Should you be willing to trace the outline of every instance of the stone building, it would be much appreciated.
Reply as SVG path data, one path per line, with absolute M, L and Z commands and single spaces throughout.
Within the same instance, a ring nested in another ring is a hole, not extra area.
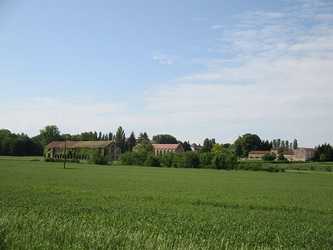
M 179 143 L 180 144 L 152 144 L 154 151 L 154 153 L 157 157 L 159 155 L 163 155 L 167 153 L 180 153 L 184 152 L 184 150 L 183 146 Z
M 121 152 L 119 148 L 115 146 L 114 141 L 57 141 L 53 141 L 46 146 L 45 153 L 45 157 L 49 159 L 60 160 L 65 159 L 72 160 L 87 161 L 91 159 L 94 155 L 105 157 L 109 161 L 111 161 L 119 158 Z
M 256 159 L 258 160 L 262 159 L 262 157 L 266 154 L 270 153 L 270 151 L 263 150 L 259 151 L 261 150 L 257 150 L 255 151 L 250 151 L 248 155 L 249 160 L 250 159 L 254 159 L 252 160 Z
M 312 148 L 299 148 L 297 149 L 289 149 L 283 150 L 283 154 L 285 158 L 289 161 L 307 161 L 313 159 L 315 152 L 316 151 Z M 279 151 L 277 150 L 272 150 L 268 151 L 250 151 L 248 157 L 248 159 L 258 159 L 256 160 L 262 159 L 263 156 L 268 153 L 274 153 L 277 157 L 279 153 Z

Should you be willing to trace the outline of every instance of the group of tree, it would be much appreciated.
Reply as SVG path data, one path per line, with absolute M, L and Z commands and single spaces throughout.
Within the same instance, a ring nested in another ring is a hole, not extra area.
M 15 156 L 29 156 L 42 155 L 43 151 L 43 148 L 40 142 L 37 138 L 29 138 L 27 135 L 23 134 L 15 134 L 10 132 L 10 131 L 5 129 L 1 129 L 0 132 L 0 155 Z
M 314 160 L 319 161 L 325 162 L 328 161 L 333 161 L 333 149 L 331 145 L 326 143 L 327 144 L 324 144 L 320 145 L 315 148 L 315 153 Z
M 258 135 L 254 134 L 247 133 L 237 138 L 233 145 L 235 152 L 235 154 L 239 157 L 244 158 L 242 157 L 247 157 L 250 151 L 257 150 L 271 150 L 272 148 L 272 143 L 271 143 L 267 140 L 261 140 L 261 139 Z
M 236 155 L 230 150 L 225 148 L 221 145 L 216 143 L 212 146 L 211 150 L 206 152 L 202 151 L 192 152 L 194 151 L 186 151 L 182 153 L 168 153 L 161 155 L 154 155 L 152 144 L 148 139 L 139 143 L 134 147 L 132 152 L 127 152 L 121 155 L 120 162 L 124 165 L 136 165 L 158 167 L 191 168 L 203 168 L 226 169 L 235 169 L 238 163 Z
M 75 135 L 67 134 L 62 134 L 57 126 L 53 125 L 49 125 L 42 129 L 38 135 L 33 137 L 23 134 L 15 134 L 5 129 L 0 130 L 0 155 L 15 155 L 20 156 L 39 155 L 43 155 L 43 148 L 52 141 L 62 141 L 66 140 L 83 141 L 89 141 L 112 140 L 123 154 L 128 152 L 141 153 L 149 155 L 147 152 L 152 152 L 152 143 L 161 144 L 172 144 L 181 143 L 186 153 L 192 151 L 191 144 L 189 141 L 180 141 L 175 136 L 168 134 L 164 134 L 154 135 L 151 140 L 146 132 L 140 133 L 137 138 L 132 131 L 127 138 L 123 128 L 119 127 L 115 133 L 111 132 L 105 133 L 93 131 L 80 133 Z M 275 139 L 271 141 L 261 139 L 258 135 L 248 133 L 238 137 L 236 141 L 232 144 L 218 144 L 214 138 L 208 138 L 204 139 L 202 146 L 198 145 L 196 152 L 201 164 L 207 165 L 213 159 L 212 155 L 215 156 L 222 152 L 227 152 L 232 154 L 239 158 L 243 158 L 247 157 L 249 152 L 253 150 L 269 150 L 273 149 L 277 150 L 277 154 L 270 154 L 265 156 L 265 160 L 283 160 L 283 152 L 288 149 L 298 149 L 298 143 L 295 138 L 291 144 L 288 140 Z M 314 160 L 319 161 L 333 161 L 333 150 L 330 144 L 324 144 L 316 147 Z
M 276 150 L 280 149 L 287 150 L 289 149 L 294 150 L 298 148 L 298 143 L 297 139 L 294 139 L 293 142 L 289 142 L 288 140 L 275 139 L 271 141 L 272 149 Z

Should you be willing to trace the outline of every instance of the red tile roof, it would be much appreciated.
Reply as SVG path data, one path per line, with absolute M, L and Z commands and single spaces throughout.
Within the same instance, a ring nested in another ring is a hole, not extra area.
M 249 154 L 263 154 L 270 153 L 270 151 L 260 150 L 256 150 L 254 151 L 250 151 Z
M 154 148 L 154 149 L 163 150 L 175 150 L 181 145 L 179 144 L 152 144 Z
M 113 142 L 111 141 L 66 141 L 66 147 L 69 148 L 104 148 L 108 146 Z M 65 141 L 53 141 L 47 145 L 47 148 L 65 148 Z

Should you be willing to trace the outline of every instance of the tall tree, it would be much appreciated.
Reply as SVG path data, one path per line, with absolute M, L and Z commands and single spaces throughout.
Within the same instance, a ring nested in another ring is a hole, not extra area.
M 113 136 L 112 132 L 109 132 L 108 136 L 108 140 L 111 140 L 109 141 L 113 140 Z
M 61 139 L 60 132 L 57 126 L 53 125 L 49 125 L 42 129 L 40 131 L 40 137 L 42 145 L 44 146 L 48 144 L 53 141 L 59 140 Z
M 203 146 L 201 150 L 203 152 L 210 152 L 212 149 L 214 144 L 215 145 L 216 143 L 214 138 L 212 139 L 206 138 L 205 140 L 204 138 Z
M 117 130 L 115 137 L 115 142 L 116 146 L 120 148 L 121 152 L 125 152 L 126 148 L 126 138 L 125 133 L 122 127 L 120 126 Z
M 192 149 L 189 141 L 185 141 L 181 143 L 183 147 L 185 152 L 190 151 L 192 151 Z
M 258 135 L 254 134 L 248 134 L 250 133 L 246 134 L 245 134 L 237 139 L 234 144 L 235 148 L 235 152 L 238 157 L 247 157 L 249 152 L 253 150 L 257 150 L 261 148 L 262 143 L 260 138 Z
M 298 147 L 298 143 L 297 139 L 294 139 L 293 144 L 293 149 L 295 149 L 295 151 Z
M 128 151 L 132 151 L 136 144 L 136 138 L 134 132 L 132 132 L 129 137 L 128 137 L 126 141 L 127 149 Z
M 168 134 L 162 134 L 158 135 L 154 135 L 152 139 L 153 143 L 160 144 L 176 144 L 178 143 L 177 139 L 173 136 Z
M 150 142 L 150 140 L 148 135 L 145 131 L 144 133 L 140 133 L 137 139 L 137 143 L 140 144 L 146 142 Z

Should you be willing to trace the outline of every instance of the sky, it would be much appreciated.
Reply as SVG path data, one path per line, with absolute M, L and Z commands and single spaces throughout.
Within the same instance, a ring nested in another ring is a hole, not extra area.
M 263 139 L 281 138 L 291 140 L 297 138 L 301 146 L 313 146 L 326 142 L 333 144 L 333 2 L 329 0 L 278 0 L 274 1 L 254 0 L 207 0 L 129 1 L 97 0 L 93 1 L 77 0 L 29 0 L 0 0 L 0 128 L 6 128 L 17 133 L 23 132 L 32 136 L 38 134 L 40 129 L 49 124 L 56 124 L 63 133 L 77 133 L 94 130 L 106 132 L 115 131 L 118 126 L 124 126 L 126 133 L 147 131 L 150 135 L 165 133 L 173 134 L 179 139 L 199 143 L 208 137 L 224 143 L 231 142 L 244 133 L 256 133 Z

